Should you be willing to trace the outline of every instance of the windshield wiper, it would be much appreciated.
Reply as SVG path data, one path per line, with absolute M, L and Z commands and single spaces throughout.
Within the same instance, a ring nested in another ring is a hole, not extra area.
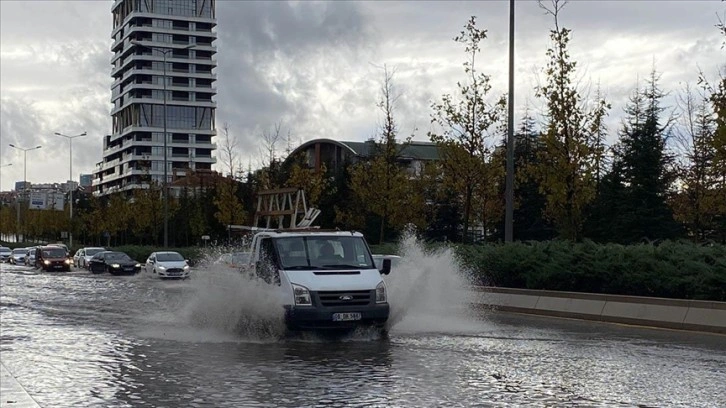
M 286 270 L 311 270 L 316 268 L 312 266 L 301 265 L 297 265 L 299 266 L 287 266 L 283 268 Z

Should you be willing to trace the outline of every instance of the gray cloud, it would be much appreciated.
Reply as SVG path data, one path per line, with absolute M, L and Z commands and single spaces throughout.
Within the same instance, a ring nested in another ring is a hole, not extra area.
M 269 2 L 218 1 L 218 96 L 217 125 L 228 122 L 234 135 L 239 136 L 244 164 L 258 156 L 260 132 L 281 120 L 284 132 L 291 131 L 296 142 L 318 137 L 361 140 L 374 135 L 380 117 L 376 104 L 383 74 L 378 67 L 385 64 L 397 71 L 393 82 L 401 94 L 396 116 L 403 136 L 418 126 L 417 140 L 426 140 L 431 101 L 455 90 L 456 81 L 463 80 L 463 48 L 452 41 L 470 15 L 477 15 L 480 26 L 489 29 L 479 68 L 492 76 L 493 97 L 506 92 L 508 2 Z M 17 164 L 2 172 L 3 187 L 22 178 L 22 167 L 16 152 L 7 147 L 7 143 L 42 143 L 45 148 L 33 153 L 34 162 L 28 169 L 31 181 L 61 181 L 67 179 L 67 141 L 52 134 L 56 131 L 71 133 L 87 130 L 90 136 L 74 141 L 74 173 L 90 171 L 101 158 L 102 135 L 110 132 L 110 43 L 111 19 L 109 2 L 1 2 L 0 7 L 0 90 L 2 101 L 0 159 Z M 684 81 L 696 81 L 698 68 L 715 73 L 724 59 L 715 25 L 717 12 L 724 13 L 722 2 L 673 2 L 573 1 L 564 9 L 560 23 L 574 30 L 571 50 L 583 81 L 600 81 L 612 105 L 611 134 L 615 134 L 626 100 L 638 77 L 646 78 L 655 60 L 665 90 L 676 90 Z M 532 1 L 517 2 L 516 100 L 520 114 L 527 100 L 533 112 L 542 106 L 531 94 L 544 65 L 551 19 Z

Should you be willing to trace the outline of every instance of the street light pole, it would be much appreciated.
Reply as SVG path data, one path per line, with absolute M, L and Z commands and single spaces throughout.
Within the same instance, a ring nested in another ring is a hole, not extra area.
M 84 131 L 83 133 L 76 135 L 69 136 L 55 131 L 55 135 L 67 138 L 69 141 L 69 149 L 70 151 L 69 158 L 69 221 L 70 225 L 69 230 L 69 241 L 68 245 L 69 249 L 73 246 L 73 184 L 73 179 L 72 162 L 73 164 L 72 145 L 73 139 L 80 137 L 87 136 L 87 132 Z
M 27 196 L 27 152 L 33 150 L 39 149 L 43 146 L 39 145 L 31 148 L 25 148 L 17 146 L 13 144 L 9 144 L 9 146 L 14 148 L 23 152 L 24 156 L 23 161 L 24 172 L 23 185 L 23 196 Z M 17 201 L 17 205 L 16 224 L 18 231 L 20 228 L 20 198 L 18 194 Z M 19 233 L 15 241 L 19 241 Z M 27 238 L 23 234 L 23 239 Z
M 163 242 L 164 248 L 168 248 L 168 162 L 167 129 L 167 54 L 177 49 L 181 50 L 194 48 L 196 44 L 190 44 L 186 46 L 178 48 L 166 48 L 146 45 L 136 41 L 131 41 L 132 44 L 162 53 L 163 59 L 163 147 L 163 181 L 162 185 L 163 203 Z
M 508 107 L 508 124 L 507 147 L 506 172 L 505 203 L 505 242 L 513 242 L 513 217 L 514 189 L 514 128 L 514 48 L 514 39 L 515 7 L 514 0 L 510 0 L 509 42 L 509 84 Z

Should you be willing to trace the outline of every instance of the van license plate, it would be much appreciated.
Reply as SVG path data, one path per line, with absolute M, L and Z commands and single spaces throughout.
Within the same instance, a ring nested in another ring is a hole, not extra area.
M 361 313 L 334 313 L 332 317 L 333 322 L 334 321 L 352 321 L 361 320 Z

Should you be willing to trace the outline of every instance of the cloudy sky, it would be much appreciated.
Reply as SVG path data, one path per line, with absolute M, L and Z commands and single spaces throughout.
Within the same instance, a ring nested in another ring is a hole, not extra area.
M 322 136 L 340 140 L 364 140 L 375 135 L 380 116 L 376 106 L 383 64 L 395 69 L 394 85 L 400 96 L 396 113 L 402 134 L 415 132 L 415 140 L 425 140 L 430 126 L 430 103 L 453 91 L 458 80 L 463 80 L 463 47 L 452 41 L 471 15 L 477 15 L 479 26 L 488 30 L 478 68 L 493 77 L 492 97 L 506 93 L 507 73 L 508 1 L 447 2 L 421 1 L 316 2 L 218 1 L 217 128 L 228 122 L 231 134 L 239 139 L 239 156 L 254 167 L 260 159 L 260 133 L 281 121 L 284 134 L 289 131 L 295 144 Z M 76 134 L 86 130 L 90 136 L 74 140 L 74 175 L 91 172 L 102 156 L 102 137 L 110 132 L 111 1 L 1 1 L 0 6 L 0 165 L 14 164 L 1 169 L 0 186 L 4 191 L 23 178 L 23 155 L 7 145 L 11 143 L 25 147 L 43 145 L 42 149 L 28 153 L 27 171 L 30 182 L 62 182 L 68 178 L 68 141 L 52 133 Z M 719 1 L 597 1 L 572 0 L 561 13 L 561 25 L 572 29 L 571 55 L 577 61 L 581 83 L 600 83 L 613 107 L 609 123 L 614 135 L 627 97 L 639 79 L 647 76 L 654 65 L 662 73 L 662 88 L 672 92 L 669 104 L 674 105 L 674 94 L 687 82 L 695 83 L 700 68 L 714 78 L 726 59 L 721 37 L 713 25 L 726 13 L 726 3 Z M 516 108 L 519 116 L 526 105 L 536 114 L 543 105 L 532 94 L 540 78 L 553 21 L 532 0 L 517 0 L 516 55 Z

